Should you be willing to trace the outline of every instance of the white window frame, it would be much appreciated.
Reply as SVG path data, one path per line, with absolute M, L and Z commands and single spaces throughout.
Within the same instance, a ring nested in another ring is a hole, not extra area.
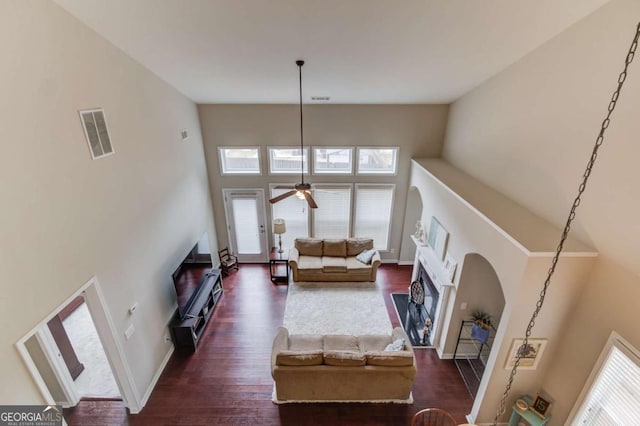
M 257 176 L 262 175 L 261 147 L 257 146 L 222 146 L 218 148 L 218 155 L 220 175 L 224 176 L 227 175 L 248 175 Z M 258 155 L 257 159 L 258 161 L 258 171 L 249 171 L 243 170 L 233 171 L 226 171 L 224 166 L 223 155 L 223 150 L 230 150 L 235 149 L 239 150 L 248 149 L 256 150 Z
M 318 201 L 314 191 L 321 190 L 331 191 L 332 188 L 337 189 L 349 189 L 350 191 L 348 223 L 348 232 L 347 237 L 353 236 L 354 207 L 354 185 L 350 183 L 320 183 L 318 184 L 313 184 L 311 190 L 315 200 Z M 315 209 L 310 209 L 310 219 L 309 223 L 310 229 L 310 234 L 312 238 L 317 238 L 315 222 Z
M 313 146 L 311 152 L 313 167 L 313 175 L 339 175 L 348 176 L 354 174 L 354 158 L 355 151 L 354 147 L 350 146 Z M 349 150 L 350 162 L 350 166 L 349 171 L 343 170 L 332 171 L 322 170 L 317 170 L 316 154 L 316 150 L 320 150 L 323 149 L 332 149 Z
M 640 365 L 640 351 L 637 349 L 616 332 L 612 331 L 606 344 L 599 356 L 579 396 L 576 401 L 568 418 L 571 421 L 566 424 L 572 424 L 576 419 L 580 411 L 597 379 L 604 367 L 613 347 L 619 350 L 633 362 Z
M 392 193 L 391 198 L 391 206 L 389 214 L 389 223 L 386 240 L 387 245 L 383 248 L 375 248 L 380 252 L 386 252 L 389 250 L 391 230 L 393 223 L 393 209 L 395 201 L 396 188 L 396 184 L 386 184 L 382 183 L 378 184 L 366 183 L 355 184 L 353 195 L 352 222 L 352 236 L 357 237 L 355 234 L 355 223 L 357 219 L 357 206 L 358 188 L 391 188 Z
M 267 149 L 268 167 L 269 175 L 300 175 L 301 171 L 300 169 L 293 170 L 279 171 L 274 171 L 272 165 L 272 158 L 271 154 L 272 150 L 298 150 L 301 148 L 298 146 L 268 146 Z M 309 175 L 310 164 L 309 147 L 304 147 L 302 152 L 303 160 L 303 165 L 306 157 L 306 170 L 304 170 L 304 175 Z
M 313 210 L 308 207 L 306 200 L 300 200 L 301 206 L 306 209 L 307 223 L 307 236 L 310 236 L 312 227 L 311 217 L 308 211 Z M 294 186 L 290 183 L 269 183 L 269 197 L 272 198 L 274 197 L 274 190 L 276 186 Z M 273 220 L 277 218 L 274 211 L 275 207 L 275 204 L 270 204 L 271 221 L 273 225 Z M 271 227 L 271 232 L 273 240 L 273 247 L 276 247 L 278 239 L 276 235 L 272 232 L 274 227 Z M 294 194 L 290 197 L 296 197 Z M 284 188 L 280 190 L 286 191 Z
M 397 176 L 399 158 L 400 148 L 397 146 L 364 146 L 357 148 L 356 156 L 354 159 L 354 163 L 356 171 L 356 175 L 367 176 L 365 175 L 382 176 Z M 395 159 L 392 171 L 360 171 L 360 154 L 362 150 L 374 150 L 376 149 L 381 150 L 386 149 L 395 150 Z

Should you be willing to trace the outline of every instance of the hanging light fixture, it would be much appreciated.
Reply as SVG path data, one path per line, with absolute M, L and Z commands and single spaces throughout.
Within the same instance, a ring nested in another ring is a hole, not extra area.
M 304 167 L 303 120 L 302 97 L 302 66 L 306 63 L 302 60 L 297 60 L 296 64 L 299 70 L 299 104 L 300 126 L 300 144 L 301 166 L 301 182 L 291 186 L 275 186 L 276 189 L 289 189 L 288 192 L 272 198 L 268 201 L 272 204 L 294 195 L 301 200 L 305 199 L 311 208 L 316 208 L 318 207 L 311 194 L 311 185 L 304 182 Z

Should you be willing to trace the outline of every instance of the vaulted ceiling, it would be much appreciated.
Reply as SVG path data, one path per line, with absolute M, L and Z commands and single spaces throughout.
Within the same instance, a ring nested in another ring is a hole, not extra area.
M 111 0 L 53 0 L 98 33 L 197 103 L 295 103 L 297 99 L 297 59 L 307 60 L 303 70 L 305 102 L 311 102 L 311 96 L 329 96 L 331 103 L 449 103 L 505 68 L 609 1 L 605 0 L 545 0 L 525 1 L 503 0 Z

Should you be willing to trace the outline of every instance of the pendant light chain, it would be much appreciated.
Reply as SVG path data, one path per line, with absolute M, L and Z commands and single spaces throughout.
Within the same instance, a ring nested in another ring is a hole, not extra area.
M 304 184 L 304 159 L 303 136 L 303 120 L 302 97 L 302 76 L 301 71 L 305 61 L 296 61 L 299 68 L 299 101 L 300 123 L 300 133 L 301 149 L 300 153 L 301 163 L 301 183 Z
M 583 193 L 585 189 L 597 157 L 598 151 L 604 140 L 604 134 L 610 123 L 610 118 L 616 106 L 624 82 L 627 76 L 627 71 L 629 66 L 633 60 L 637 48 L 640 35 L 640 23 L 638 23 L 635 35 L 626 57 L 623 71 L 619 75 L 617 87 L 613 94 L 608 107 L 608 113 L 603 121 L 590 158 L 587 164 L 583 177 L 566 222 L 560 241 L 558 245 L 545 281 L 534 311 L 527 327 L 524 339 L 522 345 L 518 348 L 514 365 L 512 369 L 504 392 L 498 407 L 496 415 L 493 421 L 492 425 L 497 425 L 498 419 L 506 411 L 506 401 L 523 354 L 524 350 L 527 346 L 531 333 L 544 302 L 548 288 L 557 265 L 559 258 L 568 235 Z

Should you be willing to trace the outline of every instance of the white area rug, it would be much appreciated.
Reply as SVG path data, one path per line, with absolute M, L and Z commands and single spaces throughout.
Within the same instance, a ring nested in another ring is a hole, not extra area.
M 291 334 L 349 334 L 353 335 L 370 334 L 390 334 L 392 327 L 381 290 L 377 286 L 375 282 L 339 282 L 335 283 L 323 282 L 291 282 L 289 285 L 283 323 Z

